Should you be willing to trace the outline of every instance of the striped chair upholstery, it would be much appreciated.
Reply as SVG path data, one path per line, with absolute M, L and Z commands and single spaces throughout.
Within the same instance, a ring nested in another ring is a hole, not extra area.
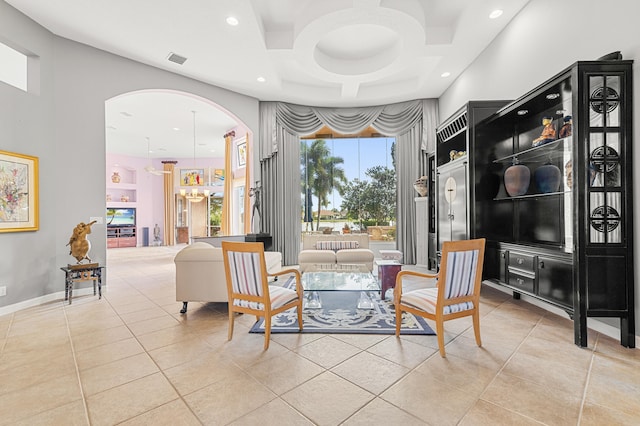
M 228 340 L 232 339 L 233 332 L 234 314 L 238 312 L 256 315 L 257 318 L 264 317 L 265 321 L 265 337 L 264 350 L 268 349 L 270 337 L 271 321 L 272 316 L 289 309 L 297 308 L 299 326 L 302 331 L 302 305 L 303 293 L 299 271 L 291 269 L 268 274 L 264 257 L 264 248 L 262 242 L 239 242 L 223 241 L 222 246 L 229 302 L 229 331 Z M 296 279 L 296 284 L 294 289 L 269 284 L 268 276 L 278 276 L 292 273 Z
M 261 278 L 260 261 L 260 257 L 259 253 L 233 252 L 227 252 L 232 274 L 231 279 L 234 293 L 263 297 L 263 292 Z M 268 286 L 271 309 L 276 309 L 297 299 L 297 294 L 295 290 L 284 288 L 280 286 L 270 285 Z M 261 302 L 235 298 L 232 303 L 237 306 L 259 310 L 265 310 L 263 302 Z
M 460 297 L 473 295 L 479 250 L 464 251 L 449 253 L 448 265 L 446 272 L 444 295 L 446 299 L 454 299 Z M 438 288 L 428 288 L 411 291 L 402 295 L 402 302 L 406 304 L 433 314 L 435 314 L 438 297 Z M 446 304 L 443 307 L 444 314 L 448 314 L 473 309 L 474 307 L 473 301 L 466 301 L 458 303 Z
M 473 316 L 474 329 L 477 345 L 481 346 L 479 323 L 479 301 L 484 254 L 485 240 L 481 239 L 472 240 L 445 242 L 442 249 L 442 260 L 439 273 L 435 275 L 409 271 L 402 271 L 397 275 L 394 293 L 394 301 L 396 308 L 396 335 L 400 336 L 401 328 L 402 311 L 410 312 L 436 321 L 436 329 L 441 356 L 445 357 L 444 342 L 444 332 L 443 321 L 468 316 Z M 425 278 L 437 278 L 436 288 L 421 288 L 403 293 L 402 280 L 409 276 Z

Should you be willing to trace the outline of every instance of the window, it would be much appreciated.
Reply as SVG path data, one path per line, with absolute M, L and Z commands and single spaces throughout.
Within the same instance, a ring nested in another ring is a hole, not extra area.
M 395 138 L 371 137 L 365 138 L 318 139 L 301 141 L 301 193 L 303 210 L 301 215 L 303 231 L 322 231 L 332 233 L 368 232 L 373 239 L 390 240 L 395 239 L 396 197 L 396 177 L 394 156 Z
M 0 81 L 2 81 L 26 92 L 27 90 L 27 64 L 28 60 L 27 56 L 0 42 L 0 65 Z

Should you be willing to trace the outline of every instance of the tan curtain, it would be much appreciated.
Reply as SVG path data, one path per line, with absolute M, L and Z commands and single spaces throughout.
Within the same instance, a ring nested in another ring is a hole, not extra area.
M 251 160 L 252 156 L 249 138 L 249 134 L 247 132 L 246 139 L 246 152 L 245 175 L 245 186 L 244 209 L 244 235 L 248 234 L 252 232 L 251 228 L 252 224 L 250 206 L 250 201 L 249 190 L 251 187 L 251 178 L 250 174 L 251 166 Z
M 175 202 L 173 182 L 174 182 L 174 172 L 176 161 L 162 161 L 164 171 L 168 171 L 170 172 L 163 175 L 164 179 L 163 183 L 164 191 L 164 222 L 163 227 L 164 241 L 164 245 L 170 246 L 175 245 L 174 228 L 175 230 Z
M 221 233 L 223 236 L 227 236 L 231 234 L 231 227 L 232 211 L 231 206 L 233 196 L 232 189 L 233 176 L 232 165 L 232 150 L 233 138 L 236 133 L 232 131 L 224 135 L 225 143 L 225 168 L 224 191 L 222 208 L 221 229 Z

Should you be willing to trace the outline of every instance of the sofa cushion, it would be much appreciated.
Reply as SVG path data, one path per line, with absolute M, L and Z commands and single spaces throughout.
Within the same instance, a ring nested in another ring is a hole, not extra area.
M 315 249 L 320 250 L 330 250 L 337 251 L 343 249 L 355 249 L 359 248 L 359 242 L 351 240 L 327 240 L 323 241 L 317 241 L 315 245 Z
M 336 253 L 330 250 L 304 250 L 299 253 L 298 259 L 299 263 L 319 263 L 317 264 L 336 263 Z
M 373 252 L 369 249 L 346 249 L 344 250 L 340 250 L 336 252 L 336 262 L 339 264 L 365 264 L 371 271 L 373 267 L 374 256 Z

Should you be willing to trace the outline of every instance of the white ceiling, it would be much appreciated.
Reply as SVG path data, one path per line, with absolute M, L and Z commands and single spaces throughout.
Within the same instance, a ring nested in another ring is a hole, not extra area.
M 455 79 L 530 0 L 136 0 L 4 0 L 57 35 L 147 64 L 266 101 L 273 100 L 317 106 L 356 106 L 377 105 L 413 99 L 439 97 Z M 146 137 L 150 137 L 152 147 L 164 147 L 167 151 L 153 152 L 154 157 L 188 157 L 193 155 L 192 110 L 201 110 L 196 115 L 207 119 L 198 130 L 197 140 L 219 140 L 235 124 L 193 98 L 177 102 L 161 102 L 166 94 L 142 94 L 140 99 L 119 98 L 107 106 L 108 151 L 146 157 Z M 167 58 L 171 52 L 187 58 L 183 65 L 170 62 Z M 500 8 L 504 13 L 498 19 L 489 19 L 489 13 Z M 161 125 L 182 128 L 181 132 L 160 131 Z M 225 21 L 228 16 L 235 16 L 240 24 L 231 27 Z M 120 112 L 129 112 L 131 117 L 123 117 Z

